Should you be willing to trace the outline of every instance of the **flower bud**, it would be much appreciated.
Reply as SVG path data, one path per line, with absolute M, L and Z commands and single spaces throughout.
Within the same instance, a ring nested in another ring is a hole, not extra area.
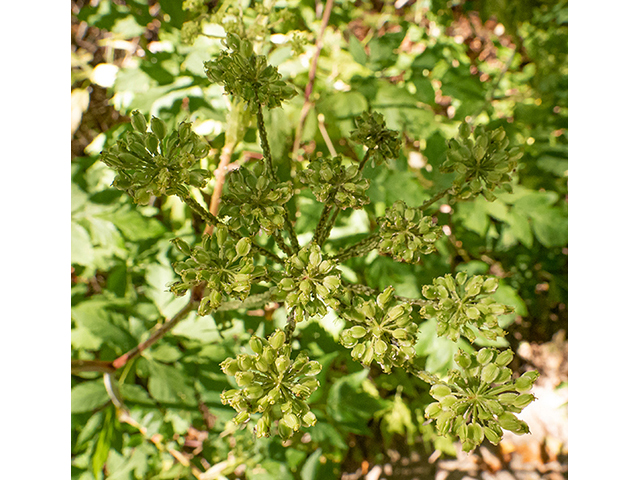
M 280 348 L 284 345 L 285 339 L 285 334 L 282 330 L 278 330 L 275 332 L 269 337 L 268 341 L 271 346 L 276 350 Z
M 131 121 L 133 128 L 137 131 L 144 134 L 147 130 L 147 124 L 145 116 L 137 110 L 132 112 Z
M 310 411 L 309 411 L 302 416 L 302 421 L 304 425 L 304 426 L 309 427 L 316 425 L 317 419 L 315 415 L 315 414 Z
M 156 117 L 152 117 L 150 122 L 151 126 L 151 129 L 157 138 L 160 140 L 164 139 L 166 132 L 166 126 L 164 122 L 160 119 Z
M 492 359 L 494 355 L 494 351 L 488 348 L 482 348 L 477 354 L 476 358 L 478 362 L 482 365 L 487 365 Z
M 510 364 L 512 360 L 514 355 L 512 351 L 510 350 L 505 350 L 498 355 L 495 361 L 495 363 L 499 366 L 504 367 Z
M 515 385 L 515 390 L 520 393 L 524 393 L 531 389 L 536 379 L 538 378 L 539 374 L 537 371 L 528 371 L 516 380 Z

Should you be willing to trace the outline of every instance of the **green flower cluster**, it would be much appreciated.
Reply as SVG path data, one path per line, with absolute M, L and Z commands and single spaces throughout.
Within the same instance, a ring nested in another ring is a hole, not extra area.
M 386 128 L 386 123 L 382 114 L 375 112 L 371 113 L 366 112 L 355 118 L 356 129 L 351 132 L 351 139 L 356 142 L 365 146 L 371 151 L 373 165 L 376 166 L 398 157 L 401 144 L 398 132 Z
M 463 450 L 468 451 L 472 450 L 482 442 L 485 437 L 495 445 L 501 440 L 504 428 L 520 435 L 529 432 L 528 425 L 513 414 L 518 413 L 536 398 L 529 392 L 539 373 L 534 371 L 527 372 L 514 381 L 510 379 L 513 372 L 507 367 L 514 355 L 509 349 L 500 353 L 494 348 L 484 348 L 472 354 L 461 351 L 454 357 L 461 370 L 450 370 L 448 384 L 434 384 L 429 393 L 437 400 L 425 409 L 425 417 L 430 420 L 435 420 L 438 433 L 442 435 L 449 433 L 457 435 L 463 443 Z
M 187 184 L 203 188 L 211 176 L 207 170 L 196 168 L 200 160 L 208 154 L 209 146 L 196 134 L 192 132 L 190 123 L 184 122 L 179 125 L 178 129 L 167 135 L 166 124 L 160 119 L 153 116 L 150 122 L 151 131 L 147 131 L 147 121 L 140 112 L 134 111 L 130 117 L 134 130 L 128 132 L 113 146 L 102 152 L 101 159 L 104 163 L 118 171 L 113 183 L 116 188 L 126 191 L 139 204 L 148 204 L 152 196 L 173 195 L 188 195 Z
M 339 308 L 339 302 L 336 297 L 341 293 L 339 289 L 341 285 L 340 275 L 335 262 L 328 260 L 323 260 L 320 248 L 317 244 L 311 243 L 303 248 L 295 255 L 287 259 L 285 267 L 285 276 L 278 284 L 278 293 L 280 297 L 285 299 L 287 309 L 291 312 L 297 322 L 303 321 L 306 315 L 311 316 L 318 315 L 326 315 L 328 306 L 335 309 Z
M 457 197 L 463 199 L 480 194 L 490 201 L 495 199 L 494 190 L 501 189 L 511 193 L 511 175 L 516 171 L 517 161 L 523 155 L 517 148 L 507 149 L 509 142 L 502 126 L 489 132 L 482 126 L 476 127 L 472 137 L 470 124 L 463 122 L 459 128 L 459 138 L 450 140 L 448 146 L 447 159 L 440 168 L 443 173 L 456 172 L 457 176 L 454 182 L 454 187 L 458 188 Z
M 280 106 L 282 102 L 293 97 L 296 93 L 294 88 L 285 83 L 275 67 L 268 65 L 266 57 L 262 55 L 256 55 L 253 51 L 253 46 L 252 42 L 233 33 L 228 33 L 223 43 L 230 50 L 221 52 L 216 59 L 204 63 L 206 76 L 213 82 L 222 84 L 227 93 L 240 97 L 247 103 L 251 112 L 256 113 L 260 104 L 271 109 Z
M 344 166 L 342 162 L 342 157 L 338 156 L 330 159 L 319 158 L 312 160 L 304 171 L 300 172 L 299 177 L 302 183 L 309 185 L 313 193 L 319 202 L 329 202 L 342 209 L 350 208 L 358 209 L 369 203 L 369 199 L 365 193 L 370 184 L 369 180 L 363 178 L 357 165 Z
M 304 353 L 299 353 L 294 361 L 291 361 L 291 346 L 285 343 L 285 333 L 281 330 L 276 330 L 267 340 L 253 335 L 249 343 L 255 355 L 241 354 L 236 359 L 228 358 L 221 365 L 223 372 L 234 377 L 239 389 L 227 390 L 221 394 L 222 403 L 233 407 L 238 413 L 233 422 L 239 425 L 248 422 L 251 414 L 258 412 L 262 413 L 255 430 L 257 437 L 270 436 L 272 423 L 278 419 L 278 432 L 282 439 L 290 438 L 301 426 L 310 427 L 316 423 L 316 418 L 305 401 L 320 386 L 315 376 L 323 369 L 317 361 L 309 361 L 309 357 Z
M 224 294 L 243 300 L 249 295 L 253 278 L 265 274 L 264 267 L 255 267 L 251 253 L 251 239 L 246 237 L 236 241 L 230 238 L 226 226 L 215 226 L 212 235 L 203 235 L 202 244 L 190 249 L 188 244 L 180 239 L 171 240 L 180 252 L 188 256 L 186 260 L 174 263 L 174 270 L 182 279 L 170 285 L 170 290 L 176 295 L 181 296 L 194 287 L 204 282 L 206 287 L 205 294 L 199 303 L 198 315 L 207 315 L 220 306 Z
M 476 334 L 471 327 L 475 326 L 484 337 L 493 340 L 504 335 L 504 331 L 498 326 L 498 316 L 512 311 L 510 307 L 496 303 L 489 295 L 498 289 L 498 280 L 493 277 L 473 276 L 469 279 L 466 273 L 460 272 L 454 277 L 449 274 L 435 279 L 432 285 L 423 286 L 422 292 L 429 304 L 421 308 L 420 315 L 425 318 L 436 318 L 438 322 L 437 329 L 438 336 L 446 336 L 453 341 L 457 341 L 461 334 L 473 342 L 476 338 Z
M 442 234 L 442 229 L 434 224 L 430 216 L 424 214 L 418 209 L 408 207 L 404 202 L 399 200 L 386 210 L 386 214 L 380 226 L 380 242 L 377 248 L 380 253 L 392 256 L 395 260 L 412 263 L 418 263 L 422 255 L 426 255 L 435 251 L 435 242 Z
M 415 356 L 414 347 L 418 326 L 411 320 L 412 306 L 406 303 L 392 306 L 393 301 L 394 288 L 390 286 L 377 296 L 376 301 L 363 301 L 360 296 L 355 298 L 353 308 L 343 313 L 344 317 L 354 323 L 353 327 L 343 330 L 340 336 L 341 343 L 348 348 L 352 348 L 351 354 L 354 360 L 358 361 L 365 366 L 369 366 L 374 359 L 385 373 L 390 373 L 392 366 L 400 366 Z
M 284 227 L 285 217 L 284 204 L 293 196 L 293 190 L 291 182 L 274 183 L 267 174 L 264 162 L 259 162 L 254 171 L 244 167 L 230 173 L 227 178 L 228 192 L 223 198 L 223 207 L 220 215 L 228 215 L 231 219 L 229 225 L 234 230 L 246 225 L 253 236 L 261 226 L 266 233 L 271 234 L 276 230 L 280 230 Z

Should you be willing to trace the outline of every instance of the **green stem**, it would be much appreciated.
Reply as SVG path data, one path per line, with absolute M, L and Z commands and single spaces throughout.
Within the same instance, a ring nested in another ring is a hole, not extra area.
M 341 209 L 337 208 L 336 209 L 333 214 L 326 227 L 322 236 L 319 240 L 319 246 L 322 246 L 329 236 L 334 226 Z
M 441 383 L 441 380 L 435 375 L 429 372 L 422 370 L 418 369 L 415 365 L 411 364 L 406 366 L 406 371 L 420 379 L 426 383 L 433 385 Z
M 258 104 L 257 113 L 257 123 L 261 147 L 263 151 L 263 155 L 269 176 L 274 183 L 278 183 L 273 163 L 270 147 L 269 145 L 262 107 L 259 103 L 256 89 L 256 103 Z M 288 210 L 285 205 L 284 210 L 284 226 L 290 238 L 291 244 L 295 252 L 297 252 L 301 249 L 291 221 Z
M 360 163 L 359 166 L 358 172 L 362 172 L 367 162 L 371 155 L 372 149 L 368 149 L 364 157 Z
M 333 208 L 332 202 L 336 192 L 332 191 L 326 198 L 325 205 L 323 209 L 319 220 L 314 232 L 313 239 L 319 246 L 322 246 L 321 239 L 324 235 L 325 227 L 329 218 L 330 213 Z
M 289 313 L 287 319 L 287 323 L 284 329 L 285 337 L 285 343 L 291 344 L 296 326 L 296 322 L 294 314 L 292 309 Z
M 369 252 L 375 248 L 378 242 L 379 237 L 377 233 L 372 233 L 357 243 L 340 251 L 335 255 L 329 258 L 339 263 L 340 263 L 350 258 L 360 256 Z
M 417 207 L 421 210 L 425 210 L 432 205 L 441 199 L 445 196 L 450 193 L 451 187 L 447 187 L 426 201 L 419 207 Z
M 345 284 L 346 287 L 353 291 L 357 293 L 373 296 L 376 296 L 383 292 L 379 290 L 365 285 L 359 284 Z M 396 300 L 418 306 L 424 306 L 429 304 L 429 302 L 423 299 L 417 299 L 396 295 L 392 295 Z

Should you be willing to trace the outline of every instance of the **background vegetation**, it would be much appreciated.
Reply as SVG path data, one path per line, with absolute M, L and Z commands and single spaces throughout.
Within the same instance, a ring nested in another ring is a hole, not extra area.
M 505 129 L 512 144 L 525 146 L 514 194 L 440 206 L 438 221 L 448 232 L 437 244 L 440 255 L 431 255 L 419 266 L 399 264 L 379 255 L 350 260 L 348 275 L 381 290 L 392 284 L 399 295 L 418 296 L 422 285 L 447 272 L 487 273 L 500 277 L 499 300 L 516 310 L 502 322 L 514 350 L 520 341 L 542 342 L 567 325 L 567 2 L 427 1 L 366 2 L 334 1 L 325 27 L 321 2 L 177 2 L 101 1 L 72 3 L 72 103 L 77 112 L 72 130 L 72 359 L 111 360 L 133 348 L 159 320 L 175 315 L 186 302 L 167 291 L 166 285 L 175 279 L 170 264 L 177 259 L 169 242 L 176 234 L 188 239 L 200 234 L 204 226 L 173 197 L 139 209 L 125 194 L 110 187 L 114 173 L 97 159 L 103 147 L 123 131 L 134 108 L 160 117 L 171 126 L 188 119 L 216 152 L 208 168 L 214 170 L 225 146 L 227 102 L 221 87 L 207 80 L 202 64 L 220 52 L 224 30 L 241 12 L 230 7 L 241 5 L 245 24 L 267 31 L 261 49 L 300 94 L 282 108 L 270 111 L 266 117 L 273 155 L 285 165 L 303 155 L 355 154 L 345 140 L 354 126 L 353 117 L 369 109 L 383 113 L 390 128 L 403 132 L 402 156 L 387 169 L 365 169 L 372 204 L 346 218 L 339 218 L 332 240 L 352 242 L 367 232 L 369 221 L 398 199 L 413 207 L 451 182 L 451 174 L 439 174 L 447 143 L 463 119 Z M 398 370 L 387 376 L 374 368 L 362 371 L 335 338 L 342 325 L 335 317 L 299 325 L 300 341 L 323 366 L 321 385 L 310 400 L 319 420 L 301 442 L 285 447 L 278 438 L 254 440 L 250 430 L 233 431 L 228 422 L 236 412 L 220 404 L 220 394 L 229 384 L 218 363 L 237 354 L 253 332 L 266 333 L 285 323 L 282 309 L 226 313 L 201 318 L 192 314 L 121 373 L 118 384 L 129 411 L 129 423 L 118 417 L 99 373 L 80 372 L 72 376 L 72 474 L 74 478 L 187 478 L 216 464 L 228 478 L 336 479 L 345 465 L 376 459 L 387 447 L 409 444 L 453 454 L 451 439 L 437 437 L 422 416 L 429 386 Z M 458 347 L 469 348 L 463 339 L 456 345 L 435 336 L 435 324 L 425 321 L 415 349 L 430 371 L 446 372 Z M 255 127 L 246 130 L 229 160 L 231 166 L 251 161 L 260 151 Z M 296 229 L 301 238 L 311 233 L 321 212 L 311 196 L 300 201 Z M 213 181 L 201 201 L 208 203 L 213 192 Z M 312 74 L 313 90 L 305 96 Z M 315 63 L 318 39 L 323 41 Z

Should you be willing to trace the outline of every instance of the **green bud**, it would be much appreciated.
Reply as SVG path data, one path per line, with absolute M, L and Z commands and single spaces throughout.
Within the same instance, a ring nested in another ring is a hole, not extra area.
M 238 425 L 246 423 L 250 420 L 250 415 L 248 412 L 244 411 L 238 414 L 233 420 L 236 425 Z
M 499 367 L 491 363 L 483 367 L 481 374 L 481 380 L 486 383 L 492 383 L 498 376 L 500 372 Z
M 446 396 L 451 395 L 451 390 L 448 386 L 440 384 L 439 385 L 435 385 L 431 387 L 430 391 L 430 395 L 437 400 L 440 400 Z
M 135 130 L 141 133 L 145 133 L 147 130 L 147 124 L 145 116 L 137 110 L 132 112 L 131 119 L 131 123 Z
M 160 140 L 164 139 L 166 132 L 166 126 L 164 122 L 160 119 L 156 117 L 151 117 L 151 129 L 157 138 Z
M 366 335 L 367 331 L 364 327 L 360 326 L 355 326 L 348 330 L 351 336 L 354 338 L 358 339 L 363 337 Z
M 461 350 L 460 350 L 455 354 L 454 359 L 459 366 L 464 369 L 466 369 L 470 367 L 472 362 L 469 354 Z
M 484 426 L 483 431 L 485 436 L 492 444 L 497 445 L 501 441 L 502 437 L 502 430 L 499 426 L 492 423 Z
M 268 340 L 270 345 L 276 350 L 277 350 L 283 346 L 285 341 L 285 333 L 281 330 L 277 330 L 275 333 L 270 336 Z
M 317 420 L 316 416 L 310 411 L 309 411 L 302 417 L 302 421 L 304 425 L 304 426 L 309 427 L 313 426 L 316 424 Z
M 237 255 L 242 257 L 247 255 L 250 252 L 251 248 L 251 242 L 250 238 L 244 237 L 237 243 L 235 248 L 236 250 Z
M 509 365 L 513 359 L 514 353 L 510 350 L 505 350 L 498 355 L 495 361 L 496 364 L 503 367 Z
M 281 356 L 277 358 L 275 363 L 277 371 L 281 374 L 285 373 L 289 367 L 291 363 L 290 359 L 289 358 L 284 356 Z
M 494 277 L 488 277 L 484 282 L 482 286 L 482 290 L 483 292 L 488 294 L 493 293 L 497 290 L 499 283 L 498 279 Z
M 252 336 L 249 342 L 250 347 L 256 354 L 260 355 L 262 352 L 263 348 L 263 344 L 260 338 L 256 337 L 257 336 Z
M 268 437 L 270 434 L 270 423 L 267 418 L 264 414 L 259 420 L 256 426 L 255 432 L 257 438 Z
M 536 379 L 538 378 L 539 374 L 537 371 L 528 371 L 516 380 L 515 385 L 515 390 L 520 393 L 524 393 L 531 389 Z
M 481 365 L 485 365 L 487 364 L 493 359 L 494 353 L 495 352 L 488 348 L 482 348 L 477 354 L 476 358 Z
M 512 405 L 520 409 L 524 408 L 525 407 L 535 400 L 535 398 L 533 394 L 521 394 L 513 401 Z
M 388 347 L 386 343 L 383 340 L 379 339 L 374 342 L 374 350 L 375 354 L 380 355 L 382 355 L 387 351 Z
M 438 417 L 438 416 L 442 411 L 442 407 L 439 402 L 434 402 L 430 404 L 429 404 L 425 410 L 425 417 L 428 419 L 433 419 Z

